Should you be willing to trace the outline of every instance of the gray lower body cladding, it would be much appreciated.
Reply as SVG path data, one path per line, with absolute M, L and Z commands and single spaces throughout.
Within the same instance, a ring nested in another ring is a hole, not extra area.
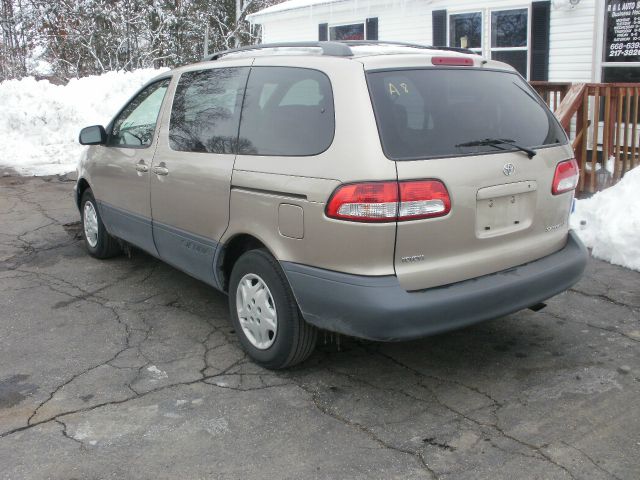
M 340 273 L 288 262 L 282 264 L 304 317 L 310 323 L 320 328 L 359 338 L 381 341 L 397 341 L 414 339 L 443 332 L 512 313 L 537 304 L 566 290 L 580 279 L 587 263 L 588 253 L 574 232 L 569 232 L 567 244 L 563 249 L 535 261 L 492 274 L 441 287 L 413 292 L 403 290 L 395 276 L 367 277 Z

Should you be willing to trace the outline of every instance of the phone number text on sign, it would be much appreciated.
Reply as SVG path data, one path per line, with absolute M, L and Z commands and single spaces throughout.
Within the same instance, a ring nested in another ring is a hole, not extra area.
M 606 18 L 605 57 L 605 61 L 640 61 L 640 1 L 611 0 L 607 0 Z

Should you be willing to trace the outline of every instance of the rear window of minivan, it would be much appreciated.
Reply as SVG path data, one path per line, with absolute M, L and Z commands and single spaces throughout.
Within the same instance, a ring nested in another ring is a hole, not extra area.
M 514 73 L 499 71 L 461 68 L 439 69 L 430 68 L 369 72 L 367 78 L 383 148 L 386 156 L 394 160 L 408 160 L 494 153 L 513 148 L 506 145 L 492 146 L 462 146 L 461 144 L 489 139 L 502 139 L 529 148 L 566 144 L 567 138 L 563 129 L 544 103 L 522 77 Z

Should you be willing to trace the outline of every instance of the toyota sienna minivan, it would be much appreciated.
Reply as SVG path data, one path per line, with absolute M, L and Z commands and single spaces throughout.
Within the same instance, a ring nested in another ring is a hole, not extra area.
M 582 275 L 588 254 L 567 223 L 579 174 L 566 134 L 540 97 L 511 66 L 454 49 L 382 42 L 317 42 L 252 46 L 219 53 L 200 62 L 160 74 L 135 94 L 106 127 L 94 126 L 81 130 L 80 144 L 90 145 L 80 162 L 76 194 L 88 254 L 103 259 L 119 254 L 123 246 L 133 245 L 229 295 L 230 316 L 243 348 L 256 363 L 275 370 L 299 363 L 312 354 L 319 329 L 377 341 L 408 340 L 461 327 L 531 307 L 537 309 L 543 301 L 571 287 Z

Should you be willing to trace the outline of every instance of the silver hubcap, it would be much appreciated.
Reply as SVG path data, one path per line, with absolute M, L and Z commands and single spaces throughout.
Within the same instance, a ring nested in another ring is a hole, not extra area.
M 90 247 L 95 248 L 98 242 L 98 223 L 97 214 L 92 202 L 85 202 L 83 216 L 84 232 L 86 240 Z
M 274 343 L 277 331 L 277 314 L 275 304 L 269 289 L 266 284 L 257 274 L 246 274 L 238 284 L 236 295 L 236 304 L 239 321 L 245 335 L 253 346 L 261 350 L 267 349 Z

